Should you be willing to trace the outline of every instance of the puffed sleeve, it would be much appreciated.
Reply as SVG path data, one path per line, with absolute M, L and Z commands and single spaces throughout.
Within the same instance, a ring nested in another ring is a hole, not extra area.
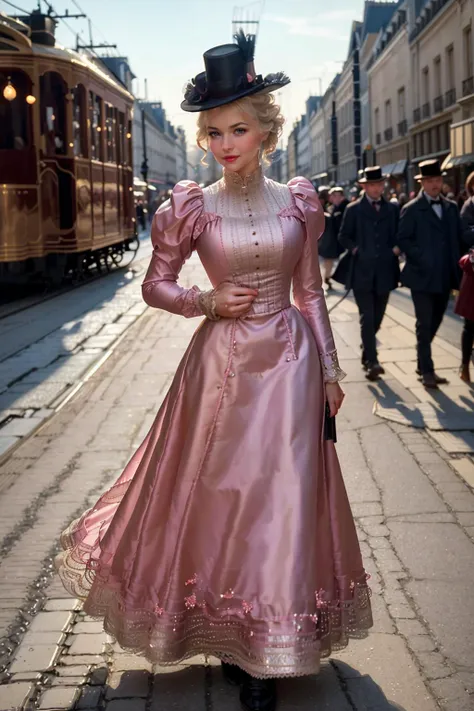
M 153 218 L 151 233 L 153 253 L 142 287 L 143 300 L 150 306 L 188 317 L 203 316 L 198 297 L 201 292 L 197 286 L 187 289 L 178 285 L 177 280 L 182 267 L 191 254 L 196 233 L 196 224 L 203 211 L 203 196 L 201 188 L 193 181 L 181 181 L 174 187 L 171 197 L 159 207 Z
M 316 341 L 320 356 L 325 382 L 337 382 L 346 377 L 339 364 L 322 284 L 318 253 L 318 241 L 324 230 L 324 213 L 316 192 L 310 181 L 302 177 L 296 177 L 290 181 L 288 185 L 297 206 L 303 217 L 306 228 L 306 237 L 303 251 L 293 276 L 293 292 L 296 305 L 310 326 Z

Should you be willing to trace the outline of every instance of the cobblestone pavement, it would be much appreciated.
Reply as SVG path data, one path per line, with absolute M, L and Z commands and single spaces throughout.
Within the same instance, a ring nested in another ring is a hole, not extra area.
M 345 302 L 331 314 L 341 359 L 347 373 L 345 406 L 339 418 L 339 452 L 366 563 L 372 579 L 375 628 L 366 640 L 359 640 L 324 663 L 320 676 L 280 682 L 280 711 L 472 711 L 474 704 L 474 470 L 467 436 L 446 441 L 441 438 L 442 430 L 418 429 L 386 418 L 386 410 L 400 411 L 430 399 L 449 413 L 448 401 L 465 411 L 472 407 L 472 391 L 457 381 L 458 350 L 438 338 L 435 356 L 441 371 L 447 370 L 452 383 L 433 397 L 420 388 L 414 374 L 413 319 L 391 306 L 380 336 L 380 355 L 388 373 L 380 383 L 368 384 L 360 368 L 358 327 L 353 303 Z M 0 468 L 0 660 L 4 670 L 0 692 L 0 711 L 19 709 L 105 709 L 109 711 L 167 711 L 173 709 L 200 711 L 238 711 L 238 693 L 223 684 L 217 662 L 201 656 L 171 668 L 153 667 L 142 658 L 129 655 L 105 637 L 100 623 L 84 616 L 78 603 L 67 596 L 51 566 L 60 532 L 113 482 L 148 429 L 197 322 L 147 309 L 129 321 L 105 360 L 101 349 L 94 355 L 104 361 L 100 368 L 89 362 L 90 377 L 82 377 L 82 386 L 34 432 L 17 444 Z M 206 285 L 202 270 L 194 257 L 183 270 L 183 283 Z M 116 309 L 122 290 L 110 295 L 108 318 L 123 319 Z M 135 282 L 129 308 L 139 310 L 139 289 Z M 382 412 L 374 411 L 374 402 L 386 409 Z

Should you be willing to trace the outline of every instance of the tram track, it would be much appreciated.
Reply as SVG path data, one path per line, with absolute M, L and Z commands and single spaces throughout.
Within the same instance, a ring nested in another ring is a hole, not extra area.
M 76 283 L 71 283 L 60 287 L 52 291 L 45 291 L 40 295 L 33 295 L 15 300 L 6 301 L 3 304 L 0 299 L 0 322 L 10 317 L 41 304 L 42 304 L 97 281 L 104 279 L 111 275 L 123 272 L 133 271 L 132 264 L 140 264 L 140 262 L 148 258 L 144 255 L 138 256 L 141 250 L 137 249 L 126 265 L 116 265 L 112 267 L 106 267 L 104 271 L 95 270 L 89 277 Z M 146 237 L 143 242 L 147 241 Z M 141 269 L 139 273 L 143 273 Z

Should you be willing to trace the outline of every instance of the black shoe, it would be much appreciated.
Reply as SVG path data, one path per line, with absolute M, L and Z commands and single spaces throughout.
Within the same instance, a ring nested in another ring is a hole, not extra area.
M 240 686 L 243 681 L 245 673 L 236 665 L 231 664 L 223 662 L 221 662 L 221 667 L 223 676 L 226 682 L 234 686 Z
M 437 375 L 435 372 L 429 374 L 429 376 L 434 378 L 434 382 L 438 385 L 442 385 L 447 384 L 449 383 L 448 379 L 445 378 Z M 423 384 L 423 380 L 425 376 L 420 373 L 418 378 Z
M 421 376 L 421 380 L 422 384 L 425 388 L 432 389 L 438 389 L 438 384 L 435 377 L 434 373 L 426 373 Z
M 366 363 L 366 378 L 371 381 L 376 381 L 381 377 L 379 376 L 385 372 L 380 364 L 376 362 L 377 363 Z
M 248 675 L 243 683 L 240 695 L 240 699 L 242 707 L 245 711 L 275 711 L 277 698 L 276 695 L 276 685 L 274 679 L 257 679 Z

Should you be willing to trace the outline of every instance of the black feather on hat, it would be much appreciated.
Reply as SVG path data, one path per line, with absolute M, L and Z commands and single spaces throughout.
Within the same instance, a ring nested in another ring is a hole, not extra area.
M 183 110 L 193 112 L 209 110 L 232 102 L 244 97 L 260 92 L 266 93 L 277 90 L 290 82 L 289 77 L 283 72 L 269 74 L 264 78 L 256 73 L 254 65 L 254 58 L 256 37 L 252 34 L 246 35 L 241 28 L 234 36 L 235 44 L 227 44 L 214 47 L 204 53 L 204 60 L 206 71 L 198 74 L 185 86 L 184 99 L 180 106 Z

